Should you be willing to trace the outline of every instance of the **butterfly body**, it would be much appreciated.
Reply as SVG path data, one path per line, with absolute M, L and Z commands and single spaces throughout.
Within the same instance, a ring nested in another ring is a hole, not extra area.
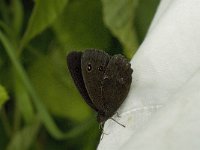
M 129 91 L 132 80 L 132 73 L 133 71 L 129 62 L 124 56 L 119 54 L 112 56 L 103 51 L 93 49 L 89 49 L 84 52 L 71 52 L 67 57 L 67 62 L 69 70 L 77 88 L 88 105 L 92 108 L 98 113 L 97 118 L 97 122 L 103 123 L 109 118 L 113 116 L 116 112 L 125 99 Z

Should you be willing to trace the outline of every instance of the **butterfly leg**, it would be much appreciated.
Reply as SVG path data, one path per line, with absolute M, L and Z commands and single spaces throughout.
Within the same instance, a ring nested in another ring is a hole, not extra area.
M 104 125 L 105 124 L 101 122 L 99 125 L 99 129 L 102 130 L 103 130 Z
M 113 118 L 109 118 L 118 124 L 125 128 L 126 126 L 120 123 L 114 119 Z
M 107 133 L 103 132 L 102 133 L 100 140 L 102 140 L 104 136 L 105 135 L 103 134 L 108 135 Z
M 116 113 L 117 117 L 120 118 L 121 118 L 121 117 L 117 111 Z

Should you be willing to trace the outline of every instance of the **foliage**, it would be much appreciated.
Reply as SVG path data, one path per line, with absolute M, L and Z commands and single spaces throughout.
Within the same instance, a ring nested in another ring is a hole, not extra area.
M 159 0 L 58 0 L 9 0 L 0 0 L 0 130 L 1 134 L 0 139 L 0 149 L 17 150 L 36 149 L 40 150 L 45 149 L 51 150 L 52 149 L 95 149 L 99 140 L 100 132 L 98 128 L 98 124 L 95 120 L 94 112 L 89 108 L 78 93 L 66 67 L 66 54 L 73 50 L 78 50 L 82 51 L 86 48 L 94 48 L 106 50 L 109 54 L 122 53 L 131 59 L 139 45 L 143 40 Z
M 8 100 L 8 95 L 4 87 L 0 85 L 0 109 L 4 103 Z

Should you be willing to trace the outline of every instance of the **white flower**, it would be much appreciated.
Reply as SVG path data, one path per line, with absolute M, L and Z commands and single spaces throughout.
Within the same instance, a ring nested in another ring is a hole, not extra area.
M 100 142 L 97 150 L 190 150 L 200 150 L 200 0 L 162 0 L 157 12 L 154 18 L 145 40 L 142 44 L 131 62 L 134 70 L 133 75 L 133 82 L 128 97 L 118 111 L 120 118 L 115 115 L 114 118 L 119 122 L 127 126 L 124 128 L 110 119 L 105 123 L 104 130 L 106 134 Z

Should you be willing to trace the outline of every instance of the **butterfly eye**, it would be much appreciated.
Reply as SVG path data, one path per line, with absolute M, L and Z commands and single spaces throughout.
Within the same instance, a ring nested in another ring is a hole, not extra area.
M 99 67 L 98 68 L 99 71 L 103 71 L 103 66 L 101 66 Z
M 93 69 L 92 68 L 91 64 L 88 64 L 87 69 L 88 73 L 89 72 Z

